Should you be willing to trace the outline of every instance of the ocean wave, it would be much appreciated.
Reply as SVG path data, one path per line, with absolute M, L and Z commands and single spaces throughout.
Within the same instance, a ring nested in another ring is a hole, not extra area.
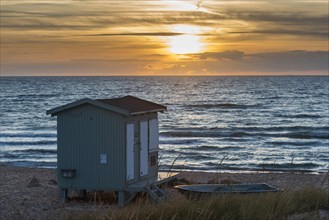
M 6 165 L 10 165 L 22 167 L 27 167 L 44 168 L 56 168 L 57 166 L 57 162 L 49 162 L 45 161 L 41 162 L 39 161 L 21 160 L 12 161 L 8 161 L 4 162 Z
M 44 138 L 53 137 L 57 137 L 57 134 L 55 133 L 28 133 L 30 132 L 24 133 L 18 133 L 20 132 L 14 133 L 9 133 L 4 132 L 0 133 L 0 138 L 3 137 L 9 137 L 13 138 L 26 137 L 37 138 L 41 138 L 46 137 Z
M 261 164 L 257 165 L 257 167 L 262 169 L 277 170 L 298 169 L 313 169 L 319 167 L 319 165 L 314 163 L 284 163 L 280 164 L 274 163 L 267 163 L 265 164 Z
M 243 109 L 259 107 L 259 105 L 247 105 L 243 104 L 227 103 L 216 103 L 212 104 L 201 104 L 185 105 L 186 108 L 195 108 L 210 109 L 214 108 L 221 109 Z
M 321 132 L 295 132 L 297 133 L 292 133 L 278 134 L 274 134 L 278 137 L 284 137 L 296 139 L 328 139 L 329 141 L 329 133 Z
M 198 143 L 201 141 L 197 139 L 176 139 L 172 140 L 166 139 L 164 140 L 160 139 L 160 144 L 164 144 L 177 145 L 188 145 Z
M 266 144 L 264 145 L 278 145 L 287 147 L 288 146 L 294 146 L 296 147 L 301 146 L 299 147 L 304 146 L 309 147 L 314 146 L 318 146 L 323 144 L 323 143 L 315 141 L 308 142 L 304 142 L 298 141 L 300 142 L 293 141 L 289 142 L 291 141 L 269 141 L 264 143 Z
M 241 147 L 237 147 L 225 146 L 227 147 L 219 146 L 215 146 L 205 145 L 201 145 L 203 146 L 188 147 L 184 149 L 188 149 L 200 151 L 233 151 L 242 149 Z
M 166 132 L 162 132 L 159 134 L 163 136 L 174 137 L 237 137 L 250 136 L 252 135 L 246 132 L 220 132 L 206 129 L 202 131 L 187 131 L 189 130 L 183 131 L 174 131 Z
M 56 151 L 46 150 L 14 150 L 16 151 L 9 152 L 3 153 L 5 154 L 0 155 L 0 158 L 5 159 L 13 160 L 14 159 L 37 159 L 46 160 L 50 158 L 56 158 L 57 154 L 56 155 Z
M 24 150 L 15 150 L 12 152 L 19 153 L 25 153 L 40 154 L 57 154 L 57 150 L 53 149 L 54 150 L 50 149 L 26 149 Z
M 229 129 L 233 131 L 236 130 L 241 131 L 258 132 L 262 133 L 271 132 L 313 132 L 311 131 L 318 132 L 324 132 L 328 134 L 329 134 L 329 126 L 316 126 L 318 127 L 310 126 L 274 126 L 270 127 L 254 126 L 242 127 L 236 126 L 238 127 L 233 127 Z M 217 130 L 224 129 L 219 127 L 215 127 L 211 129 L 219 129 Z
M 181 151 L 169 150 L 162 150 L 161 153 L 164 153 L 172 155 L 171 156 L 175 155 L 177 156 L 174 158 L 179 158 L 183 160 L 185 160 L 185 159 L 190 161 L 193 160 L 200 161 L 204 160 L 206 161 L 208 160 L 215 159 L 212 154 L 200 154 L 200 152 L 192 151 L 185 151 L 179 150 Z M 186 149 L 188 149 L 187 147 Z
M 62 95 L 59 93 L 44 94 L 38 93 L 34 93 L 32 94 L 23 94 L 15 96 L 12 97 L 26 98 L 41 97 L 49 97 L 51 98 Z
M 163 136 L 168 137 L 177 137 L 181 138 L 185 137 L 189 137 L 191 138 L 196 137 L 200 138 L 205 137 L 216 137 L 220 138 L 229 137 L 237 138 L 248 137 L 276 137 L 296 139 L 325 139 L 329 140 L 329 133 L 327 132 L 315 131 L 309 132 L 311 131 L 293 132 L 257 132 L 249 131 L 251 132 L 241 131 L 216 131 L 213 129 L 203 129 L 205 130 L 195 131 L 187 131 L 189 130 L 183 131 L 177 131 L 163 132 L 159 133 Z M 179 145 L 179 141 L 177 141 L 178 143 Z M 246 130 L 248 130 L 247 127 Z
M 7 159 L 15 158 L 19 158 L 20 156 L 19 155 L 7 152 L 8 153 L 4 153 L 3 156 L 0 157 L 1 158 L 9 158 Z
M 208 155 L 197 153 L 194 154 L 190 152 L 186 152 L 186 155 L 185 153 L 184 151 L 183 155 L 189 156 L 185 159 L 192 160 L 200 161 L 214 159 L 214 157 Z M 194 155 L 191 155 L 192 154 Z
M 288 97 L 278 96 L 271 96 L 267 97 L 261 97 L 257 99 L 263 100 L 261 99 L 268 100 L 275 99 L 273 100 L 278 99 L 286 98 Z
M 180 152 L 181 151 L 171 150 L 173 149 L 167 150 L 169 149 L 164 149 L 160 148 L 160 152 L 166 154 L 172 155 L 173 154 L 179 154 Z
M 296 115 L 288 114 L 280 114 L 276 115 L 276 117 L 289 118 L 298 118 L 296 119 L 301 118 L 301 119 L 306 118 L 304 119 L 308 118 L 315 119 L 315 118 L 319 118 L 323 117 L 321 115 L 307 114 L 294 114 Z
M 6 146 L 10 145 L 11 146 L 26 146 L 43 145 L 54 145 L 58 142 L 56 141 L 0 141 L 0 146 Z
M 200 167 L 199 169 L 194 166 L 184 165 L 185 164 L 181 165 L 177 165 L 173 164 L 175 165 L 161 165 L 159 168 L 160 170 L 165 171 L 174 171 L 189 170 L 200 170 Z
M 207 162 L 203 164 L 207 167 L 208 167 L 208 170 L 258 170 L 279 171 L 284 171 L 293 170 L 306 171 L 315 169 L 319 168 L 319 165 L 314 163 L 280 163 L 282 164 L 277 163 L 257 164 L 232 164 L 216 162 Z
M 223 168 L 231 166 L 230 164 L 226 164 L 224 161 L 224 163 L 220 160 L 218 160 L 215 162 L 212 161 L 206 162 L 203 164 L 209 167 L 209 168 L 212 167 L 214 169 Z

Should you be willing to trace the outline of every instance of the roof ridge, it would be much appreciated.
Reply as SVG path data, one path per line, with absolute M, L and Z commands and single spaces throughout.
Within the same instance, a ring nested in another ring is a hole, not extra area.
M 133 96 L 128 95 L 126 96 L 117 98 L 109 99 L 94 99 L 86 98 L 61 106 L 55 108 L 47 111 L 46 113 L 52 115 L 52 116 L 56 115 L 60 112 L 65 111 L 69 109 L 74 108 L 87 103 L 93 105 L 106 109 L 110 111 L 116 112 L 127 116 L 132 115 L 144 114 L 149 113 L 162 112 L 167 110 L 167 107 L 163 105 L 150 101 Z

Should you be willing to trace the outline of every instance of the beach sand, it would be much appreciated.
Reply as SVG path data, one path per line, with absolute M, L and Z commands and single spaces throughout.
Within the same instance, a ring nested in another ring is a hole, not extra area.
M 93 201 L 73 201 L 63 204 L 58 200 L 58 189 L 56 183 L 56 169 L 45 169 L 18 167 L 0 165 L 0 219 L 58 219 L 66 213 L 73 211 L 86 210 L 95 208 Z M 323 188 L 329 191 L 329 176 L 325 173 L 320 174 L 300 173 L 287 172 L 281 173 L 264 173 L 260 172 L 244 173 L 217 173 L 195 172 L 180 172 L 178 179 L 186 180 L 190 182 L 197 183 L 219 182 L 264 183 L 283 189 L 296 190 L 307 187 L 312 187 Z M 181 196 L 175 189 L 169 188 L 165 190 L 169 195 L 169 199 L 174 199 Z M 119 208 L 114 204 L 102 204 L 102 208 Z

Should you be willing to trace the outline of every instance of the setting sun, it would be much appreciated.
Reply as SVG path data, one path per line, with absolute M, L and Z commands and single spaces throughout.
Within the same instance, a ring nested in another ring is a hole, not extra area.
M 202 50 L 203 46 L 203 44 L 200 40 L 200 37 L 195 35 L 180 35 L 182 36 L 177 36 L 171 37 L 169 42 L 168 43 L 170 52 L 176 54 L 183 54 L 198 53 Z

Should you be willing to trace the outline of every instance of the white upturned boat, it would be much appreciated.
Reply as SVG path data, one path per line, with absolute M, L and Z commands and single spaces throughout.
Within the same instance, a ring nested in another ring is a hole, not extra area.
M 231 185 L 223 184 L 203 184 L 183 185 L 179 185 L 175 186 L 176 189 L 183 194 L 187 195 L 208 194 L 234 193 L 259 193 L 272 192 L 276 192 L 280 191 L 280 189 L 269 185 L 264 183 L 258 183 L 254 184 L 229 184 Z

